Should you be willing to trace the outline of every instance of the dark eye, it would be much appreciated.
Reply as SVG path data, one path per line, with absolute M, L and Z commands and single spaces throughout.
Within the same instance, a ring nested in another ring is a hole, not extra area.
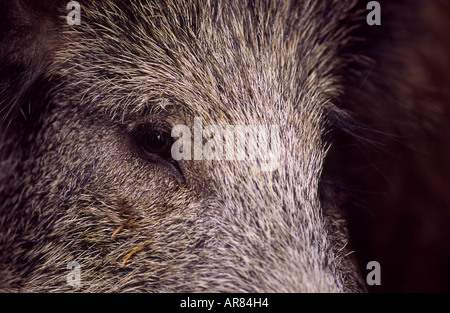
M 153 164 L 158 164 L 170 168 L 173 175 L 181 182 L 185 181 L 182 171 L 178 163 L 172 158 L 171 151 L 173 143 L 173 139 L 170 133 L 163 129 L 145 127 L 147 128 L 138 130 L 133 135 L 134 140 L 142 152 L 141 154 L 144 158 L 146 160 Z
M 158 131 L 155 131 L 148 134 L 141 136 L 139 141 L 142 148 L 146 153 L 151 154 L 155 154 L 165 158 L 171 158 L 172 137 L 167 133 Z

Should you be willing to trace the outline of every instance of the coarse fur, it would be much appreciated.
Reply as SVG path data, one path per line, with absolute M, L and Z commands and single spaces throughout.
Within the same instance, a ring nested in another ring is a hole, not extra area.
M 351 0 L 289 1 L 106 1 L 81 2 L 81 25 L 66 25 L 66 1 L 50 1 L 44 6 L 37 2 L 13 0 L 3 3 L 0 50 L 1 139 L 0 144 L 0 289 L 5 291 L 166 292 L 359 292 L 367 289 L 357 261 L 376 256 L 389 269 L 389 260 L 375 243 L 382 233 L 357 227 L 371 222 L 352 212 L 376 208 L 363 201 L 370 196 L 345 189 L 355 183 L 379 195 L 391 188 L 398 188 L 374 203 L 392 207 L 407 195 L 402 183 L 411 168 L 401 168 L 394 180 L 390 170 L 399 164 L 389 158 L 391 152 L 422 161 L 421 152 L 433 153 L 427 139 L 409 137 L 409 133 L 426 134 L 446 144 L 438 129 L 445 124 L 448 77 L 436 67 L 441 59 L 447 69 L 446 42 L 439 43 L 432 55 L 423 46 L 422 37 L 408 45 L 410 18 L 418 13 L 435 17 L 449 10 L 442 1 L 420 6 L 418 1 L 408 2 L 411 13 L 401 13 L 395 5 L 382 2 L 384 18 L 379 30 L 365 26 L 365 3 Z M 194 117 L 201 117 L 204 125 L 280 125 L 280 166 L 273 172 L 261 172 L 256 161 L 179 161 L 176 169 L 164 160 L 148 156 L 140 147 L 139 136 L 160 130 L 168 132 L 179 123 L 193 128 Z M 67 283 L 67 264 L 74 260 L 81 264 L 81 285 L 75 288 Z M 437 216 L 449 217 L 447 197 L 438 193 L 444 205 Z M 424 36 L 431 41 L 442 29 L 428 29 Z M 444 253 L 435 255 L 439 262 L 448 261 L 448 248 L 442 247 Z M 389 217 L 389 224 L 406 212 L 402 210 Z M 382 172 L 388 183 L 372 173 L 373 168 Z M 428 86 L 441 73 L 440 85 Z M 371 170 L 350 171 L 359 166 Z M 379 170 L 376 160 L 386 166 Z M 366 240 L 357 242 L 360 233 Z M 368 161 L 360 160 L 369 153 Z

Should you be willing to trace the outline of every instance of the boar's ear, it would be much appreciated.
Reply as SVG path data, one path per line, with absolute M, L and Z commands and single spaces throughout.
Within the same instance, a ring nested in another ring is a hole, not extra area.
M 29 106 L 31 97 L 35 97 L 33 90 L 43 75 L 56 47 L 61 26 L 65 22 L 61 15 L 67 4 L 67 1 L 59 0 L 38 1 L 34 0 L 1 0 L 0 5 L 0 129 L 4 126 L 5 122 L 11 122 L 23 106 Z

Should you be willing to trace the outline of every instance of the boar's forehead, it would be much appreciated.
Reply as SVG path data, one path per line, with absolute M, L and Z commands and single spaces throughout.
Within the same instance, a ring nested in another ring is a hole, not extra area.
M 335 74 L 336 70 L 346 64 L 337 52 L 346 41 L 346 30 L 340 26 L 351 1 L 342 1 L 326 5 L 319 1 L 298 1 L 266 4 L 263 0 L 248 4 L 240 1 L 223 3 L 219 1 L 200 3 L 201 1 L 157 3 L 150 2 L 113 4 L 108 1 L 104 4 L 84 7 L 82 25 L 68 26 L 64 34 L 65 47 L 57 53 L 54 63 L 54 75 L 61 76 L 65 84 L 71 91 L 72 97 L 94 110 L 100 110 L 115 118 L 126 120 L 143 113 L 156 114 L 169 111 L 173 105 L 179 113 L 181 106 L 188 112 L 218 119 L 226 117 L 241 122 L 251 120 L 248 112 L 258 115 L 258 119 L 284 120 L 288 117 L 317 120 L 316 116 L 309 118 L 313 113 L 318 114 L 325 109 L 333 109 L 333 100 L 340 92 L 339 80 Z

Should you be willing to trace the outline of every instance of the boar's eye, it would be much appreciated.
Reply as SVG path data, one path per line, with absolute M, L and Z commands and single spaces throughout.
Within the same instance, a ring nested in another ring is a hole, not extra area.
M 138 140 L 141 147 L 144 152 L 148 154 L 158 155 L 162 157 L 167 159 L 171 159 L 171 155 L 172 137 L 168 134 L 164 132 L 160 131 L 153 131 L 147 134 L 139 136 Z
M 133 140 L 141 152 L 141 156 L 146 160 L 152 163 L 162 165 L 171 169 L 171 173 L 181 182 L 185 181 L 180 165 L 172 158 L 171 151 L 173 143 L 173 139 L 170 133 L 162 128 L 142 127 L 141 128 L 131 133 Z

